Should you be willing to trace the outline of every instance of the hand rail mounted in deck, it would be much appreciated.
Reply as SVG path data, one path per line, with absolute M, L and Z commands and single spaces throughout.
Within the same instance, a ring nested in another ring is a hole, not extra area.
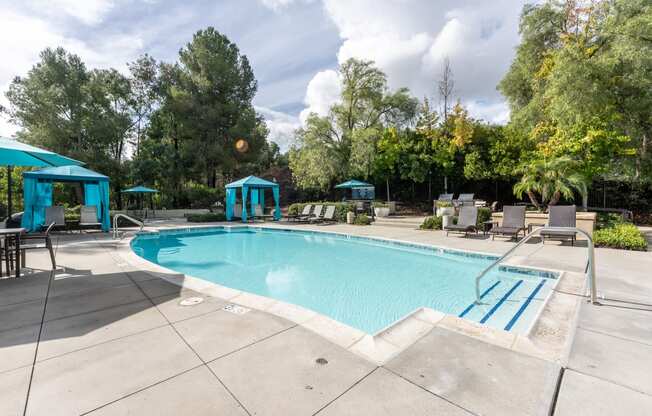
M 113 239 L 117 239 L 119 235 L 119 229 L 117 223 L 118 219 L 120 218 L 124 218 L 139 226 L 140 227 L 139 232 L 140 230 L 141 232 L 144 227 L 144 223 L 136 219 L 125 214 L 119 213 L 114 216 L 113 221 Z
M 557 231 L 567 231 L 572 230 L 583 235 L 587 238 L 588 243 L 587 247 L 588 251 L 588 260 L 586 269 L 586 273 L 590 284 L 590 302 L 597 305 L 597 295 L 595 269 L 594 256 L 594 244 L 590 235 L 586 232 L 576 227 L 538 227 L 529 233 L 513 247 L 481 272 L 475 279 L 476 305 L 481 303 L 480 299 L 481 295 L 480 290 L 480 280 L 494 267 L 499 264 L 519 247 L 529 240 L 533 236 L 543 230 L 554 232 Z

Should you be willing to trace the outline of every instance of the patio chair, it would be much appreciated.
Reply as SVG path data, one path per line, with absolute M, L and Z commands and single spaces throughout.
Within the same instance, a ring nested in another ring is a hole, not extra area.
M 576 205 L 560 206 L 555 205 L 549 207 L 549 217 L 547 227 L 576 227 Z M 546 239 L 561 240 L 570 240 L 573 247 L 576 240 L 576 231 L 572 230 L 554 231 L 549 231 L 544 228 L 540 232 L 541 237 L 544 244 Z
M 512 238 L 518 238 L 518 236 L 521 232 L 525 235 L 527 229 L 525 226 L 525 218 L 526 206 L 503 206 L 503 220 L 501 225 L 499 227 L 495 221 L 494 226 L 488 231 L 492 234 L 492 241 L 496 235 L 509 236 Z
M 50 206 L 45 208 L 45 220 L 44 224 L 54 224 L 53 230 L 61 230 L 66 228 L 65 215 L 65 208 L 62 206 Z
M 469 193 L 465 194 L 460 194 L 458 198 L 455 202 L 457 207 L 468 206 L 474 206 L 474 202 L 475 202 L 473 193 Z
M 319 204 L 321 205 L 316 205 L 313 214 L 306 219 L 311 222 L 317 222 L 321 220 L 322 216 L 323 205 Z
M 477 228 L 478 208 L 474 206 L 461 206 L 457 224 L 452 224 L 444 227 L 447 237 L 450 232 L 464 233 L 465 238 L 469 232 L 477 232 Z
M 25 267 L 26 261 L 26 251 L 38 249 L 48 249 L 52 265 L 52 270 L 56 270 L 56 263 L 55 256 L 51 240 L 50 233 L 56 226 L 55 222 L 51 222 L 43 234 L 28 234 L 20 237 L 21 243 L 20 247 L 21 257 L 21 263 L 23 267 Z
M 294 220 L 292 221 L 297 221 L 302 222 L 307 221 L 311 214 L 311 211 L 313 206 L 314 205 L 310 204 L 304 206 L 302 212 L 298 214 L 288 214 L 286 218 L 287 218 L 288 221 Z
M 82 205 L 80 211 L 80 224 L 79 222 L 80 229 L 97 228 L 101 228 L 102 224 L 98 221 L 97 212 L 97 207 L 92 205 L 90 206 Z
M 269 218 L 273 218 L 274 216 L 270 214 L 264 214 L 263 206 L 259 205 L 255 205 L 253 219 L 261 218 L 264 221 Z
M 322 217 L 318 220 L 323 224 L 336 222 L 335 215 L 335 208 L 337 208 L 333 205 L 327 205 L 323 217 Z

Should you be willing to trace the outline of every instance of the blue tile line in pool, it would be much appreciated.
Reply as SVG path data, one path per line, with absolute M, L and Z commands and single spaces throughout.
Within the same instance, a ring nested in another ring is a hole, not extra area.
M 543 278 L 540 283 L 536 287 L 530 294 L 526 300 L 521 306 L 517 312 L 508 323 L 504 328 L 504 330 L 509 331 L 518 320 L 522 314 L 527 308 L 530 303 L 546 282 Z
M 476 302 L 473 302 L 461 313 L 458 315 L 461 319 L 462 318 L 467 314 L 476 306 Z M 497 282 L 487 289 L 481 294 L 480 299 L 482 299 L 488 294 L 496 287 L 500 284 L 500 281 L 497 281 Z
M 479 322 L 483 324 L 486 323 L 489 319 L 511 295 L 523 282 L 523 280 L 518 280 L 514 286 L 491 308 L 484 316 Z

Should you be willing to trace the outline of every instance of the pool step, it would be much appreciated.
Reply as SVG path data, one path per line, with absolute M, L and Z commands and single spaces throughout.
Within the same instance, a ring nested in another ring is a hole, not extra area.
M 484 291 L 481 297 L 483 305 L 471 304 L 458 316 L 496 328 L 508 331 L 522 332 L 526 330 L 530 320 L 522 318 L 537 311 L 536 305 L 542 303 L 541 292 L 547 283 L 547 279 L 508 279 L 504 278 L 499 280 Z

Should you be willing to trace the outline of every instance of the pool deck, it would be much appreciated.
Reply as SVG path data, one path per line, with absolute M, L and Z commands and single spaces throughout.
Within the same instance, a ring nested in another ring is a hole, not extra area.
M 28 252 L 28 267 L 34 270 L 19 279 L 0 279 L 0 415 L 148 415 L 314 415 L 454 415 L 475 414 L 498 415 L 649 415 L 652 408 L 652 278 L 652 253 L 596 249 L 596 261 L 601 307 L 582 301 L 566 361 L 558 362 L 546 360 L 472 337 L 454 327 L 428 326 L 417 341 L 382 365 L 355 354 L 295 322 L 254 308 L 243 315 L 222 309 L 231 301 L 198 293 L 167 282 L 124 260 L 108 234 L 58 235 L 56 239 L 58 270 L 52 275 L 46 252 Z M 513 246 L 512 242 L 479 238 L 444 237 L 443 233 L 377 226 L 292 226 L 296 228 L 382 237 L 453 248 L 501 254 Z M 582 272 L 585 247 L 527 244 L 519 255 L 524 264 Z M 201 295 L 206 300 L 195 306 L 179 306 L 180 299 Z M 171 221 L 155 224 L 160 228 L 189 225 Z

